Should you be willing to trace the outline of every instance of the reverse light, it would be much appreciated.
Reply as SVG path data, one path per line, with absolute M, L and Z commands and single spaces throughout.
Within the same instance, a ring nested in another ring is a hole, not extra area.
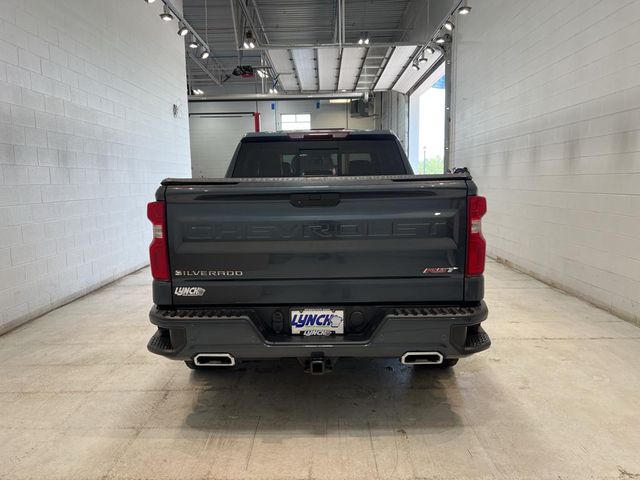
M 486 214 L 487 208 L 486 198 L 481 196 L 470 196 L 468 199 L 468 209 L 467 216 L 468 220 L 467 231 L 467 255 L 466 276 L 482 275 L 485 267 L 486 242 L 482 234 L 481 223 L 482 217 Z
M 169 270 L 168 253 L 166 233 L 166 225 L 165 206 L 164 202 L 155 201 L 147 204 L 147 216 L 153 226 L 153 239 L 149 247 L 150 262 L 152 277 L 157 280 L 166 281 L 170 280 Z

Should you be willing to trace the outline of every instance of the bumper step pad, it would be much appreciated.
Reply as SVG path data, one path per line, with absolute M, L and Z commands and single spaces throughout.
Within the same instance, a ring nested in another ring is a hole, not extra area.
M 399 316 L 412 317 L 457 317 L 474 316 L 480 314 L 482 310 L 482 306 L 443 306 L 441 307 L 417 307 L 397 308 L 393 310 L 393 315 L 397 317 Z
M 171 330 L 159 327 L 147 344 L 147 348 L 150 352 L 163 355 L 170 355 L 180 350 L 186 342 L 186 338 L 184 329 L 175 329 Z
M 165 352 L 169 352 L 173 351 L 173 347 L 168 332 L 158 329 L 155 333 L 150 339 L 147 346 L 149 350 L 156 352 L 158 351 Z
M 491 341 L 489 336 L 484 330 L 481 326 L 477 326 L 477 331 L 473 332 L 468 332 L 465 343 L 464 348 L 465 352 L 477 352 L 488 349 L 491 344 Z

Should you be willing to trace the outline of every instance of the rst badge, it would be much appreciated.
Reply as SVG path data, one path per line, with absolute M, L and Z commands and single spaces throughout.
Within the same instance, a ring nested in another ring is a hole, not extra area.
M 176 287 L 174 290 L 174 294 L 177 296 L 200 297 L 203 296 L 206 291 L 204 288 L 198 287 Z
M 298 310 L 291 310 L 291 328 L 292 334 L 302 334 L 306 336 L 325 336 L 333 334 L 344 334 L 344 310 L 318 309 L 300 309 Z
M 427 274 L 439 274 L 452 273 L 458 270 L 458 267 L 426 267 L 423 271 L 422 273 L 426 275 Z

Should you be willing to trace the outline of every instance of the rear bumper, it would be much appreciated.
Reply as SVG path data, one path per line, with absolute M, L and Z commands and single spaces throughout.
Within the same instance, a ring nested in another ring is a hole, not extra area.
M 351 335 L 322 337 L 311 337 L 284 335 L 274 336 L 260 330 L 252 320 L 250 309 L 204 310 L 198 309 L 162 310 L 154 306 L 150 312 L 150 321 L 159 328 L 148 344 L 149 351 L 172 359 L 189 360 L 199 353 L 227 353 L 238 359 L 258 359 L 292 357 L 400 357 L 408 351 L 433 351 L 441 353 L 445 358 L 460 358 L 489 348 L 491 341 L 480 325 L 487 317 L 488 311 L 485 302 L 470 306 L 453 306 L 390 308 L 388 312 L 366 338 Z

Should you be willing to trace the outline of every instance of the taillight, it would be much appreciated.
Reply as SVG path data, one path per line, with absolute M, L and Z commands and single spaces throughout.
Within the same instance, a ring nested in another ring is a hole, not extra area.
M 147 216 L 153 226 L 153 239 L 149 247 L 151 272 L 154 279 L 167 281 L 170 277 L 169 273 L 168 250 L 167 246 L 165 206 L 164 202 L 157 201 L 148 203 L 147 208 Z
M 468 199 L 468 210 L 467 215 L 468 219 L 467 234 L 467 254 L 466 275 L 479 275 L 483 274 L 485 266 L 486 242 L 482 234 L 481 221 L 487 210 L 486 198 L 481 196 L 470 196 Z

